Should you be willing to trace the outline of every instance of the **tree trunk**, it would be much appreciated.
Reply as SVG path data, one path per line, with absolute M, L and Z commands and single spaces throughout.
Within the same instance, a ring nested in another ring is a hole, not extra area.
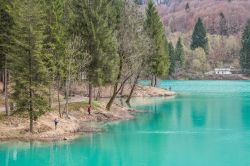
M 97 91 L 96 97 L 95 100 L 98 101 L 100 97 L 101 93 L 101 87 L 99 87 Z
M 130 103 L 131 98 L 135 89 L 137 83 L 140 76 L 140 73 L 142 72 L 139 72 L 136 77 L 134 81 L 133 85 L 131 89 L 128 97 L 126 101 L 126 103 Z
M 34 120 L 33 115 L 33 109 L 32 96 L 32 91 L 30 88 L 30 97 L 29 95 L 30 99 L 30 105 L 29 109 L 30 123 L 30 132 L 33 133 L 33 118 Z
M 3 82 L 3 77 L 4 73 L 0 70 L 0 82 Z
M 118 85 L 118 80 L 121 80 L 120 79 L 120 75 L 119 77 L 120 73 L 119 71 L 118 77 L 116 78 L 118 78 L 115 84 L 113 91 L 113 93 L 107 105 L 106 106 L 106 110 L 108 110 L 109 111 L 112 105 L 115 98 L 116 98 L 118 91 L 117 93 Z
M 5 90 L 4 91 L 5 101 L 5 105 L 6 115 L 8 116 L 9 115 L 9 111 L 8 98 L 8 72 L 6 64 L 6 63 L 5 61 L 5 65 L 4 74 L 5 75 L 4 78 L 5 76 L 4 83 Z
M 89 105 L 93 104 L 92 103 L 92 83 L 89 83 Z
M 6 81 L 5 73 L 5 69 L 4 69 L 2 77 L 3 77 L 3 84 L 2 91 L 4 94 L 5 90 L 5 79 Z
M 119 83 L 121 80 L 123 65 L 123 54 L 120 53 L 120 57 L 119 70 L 116 80 L 114 87 L 113 93 L 107 105 L 106 106 L 106 110 L 108 110 L 109 111 L 117 95 L 120 91 L 123 86 L 124 86 L 127 81 L 133 74 L 128 75 L 120 84 L 120 87 L 118 87 L 119 85 Z
M 60 96 L 60 77 L 59 75 L 57 82 L 57 92 L 58 104 L 58 108 L 60 119 L 62 117 L 61 110 Z
M 154 79 L 154 87 L 158 86 L 157 85 L 157 76 L 155 76 Z
M 94 87 L 93 90 L 93 96 L 94 94 L 93 98 L 96 99 L 97 94 L 96 93 L 96 87 Z
M 70 90 L 69 86 L 70 82 L 67 78 L 65 85 L 65 101 L 66 99 L 65 107 L 65 111 L 67 118 L 68 116 L 68 105 L 69 101 L 68 103 L 69 99 L 69 88 Z
M 153 88 L 154 84 L 154 76 L 152 76 L 151 79 L 151 85 Z
M 49 107 L 52 108 L 53 102 L 53 96 L 52 89 L 53 89 L 51 84 L 49 87 Z
M 117 94 L 118 93 L 117 91 L 119 82 L 121 78 L 121 71 L 122 73 L 123 63 L 122 56 L 120 56 L 119 70 L 116 80 L 113 91 L 113 93 L 107 105 L 106 106 L 106 110 L 107 110 L 109 111 Z
M 110 109 L 115 99 L 117 94 L 115 90 L 114 89 L 113 94 L 110 99 L 107 105 L 106 106 L 106 110 L 110 111 Z
M 123 96 L 123 93 L 125 85 L 124 84 L 121 88 L 120 93 L 121 96 Z
M 33 133 L 33 119 L 34 121 L 33 112 L 33 103 L 32 99 L 33 101 L 32 96 L 32 76 L 31 78 L 32 74 L 32 64 L 31 53 L 29 50 L 28 54 L 29 52 L 29 110 L 30 126 L 30 132 Z

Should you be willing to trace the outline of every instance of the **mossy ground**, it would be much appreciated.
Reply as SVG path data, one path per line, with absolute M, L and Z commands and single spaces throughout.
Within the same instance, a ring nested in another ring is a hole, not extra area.
M 77 111 L 81 109 L 82 108 L 86 110 L 88 107 L 88 102 L 86 101 L 82 102 L 79 102 L 69 103 L 69 110 Z M 92 109 L 96 109 L 101 108 L 101 106 L 99 102 L 97 101 L 92 101 Z

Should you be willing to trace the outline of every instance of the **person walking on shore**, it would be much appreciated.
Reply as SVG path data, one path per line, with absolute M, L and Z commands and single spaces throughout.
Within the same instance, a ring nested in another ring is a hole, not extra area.
M 54 120 L 55 128 L 56 131 L 57 127 L 57 126 L 59 122 L 57 118 L 55 118 Z
M 91 114 L 91 105 L 89 103 L 88 108 L 87 110 L 89 115 Z

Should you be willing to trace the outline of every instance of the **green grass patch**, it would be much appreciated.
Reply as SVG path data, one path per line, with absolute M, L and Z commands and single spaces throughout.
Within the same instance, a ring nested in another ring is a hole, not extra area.
M 6 116 L 5 113 L 0 113 L 0 121 L 4 120 Z
M 78 102 L 70 103 L 69 106 L 69 110 L 79 111 L 81 109 L 79 108 L 87 109 L 88 105 L 88 102 L 86 101 L 82 102 Z M 97 101 L 92 101 L 92 109 L 96 109 L 101 108 L 101 106 L 99 102 Z

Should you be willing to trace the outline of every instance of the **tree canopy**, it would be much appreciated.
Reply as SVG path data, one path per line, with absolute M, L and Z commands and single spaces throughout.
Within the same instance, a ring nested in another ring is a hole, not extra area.
M 160 77 L 166 76 L 168 74 L 169 66 L 169 57 L 167 41 L 165 34 L 164 27 L 159 16 L 153 1 L 151 0 L 150 0 L 147 7 L 146 12 L 146 19 L 145 28 L 152 40 L 153 49 L 152 53 L 151 58 L 149 61 L 150 65 L 150 69 L 149 71 L 155 78 Z
M 169 75 L 172 75 L 175 71 L 176 65 L 176 61 L 175 50 L 173 45 L 172 42 L 169 42 L 169 47 L 168 45 L 169 51 L 170 62 Z
M 197 22 L 194 28 L 193 34 L 192 35 L 192 39 L 191 46 L 190 46 L 192 50 L 196 50 L 195 49 L 200 47 L 203 48 L 207 55 L 208 53 L 208 39 L 206 35 L 206 29 L 202 21 L 201 17 L 199 17 Z
M 30 131 L 33 132 L 33 121 L 37 119 L 40 115 L 48 109 L 47 96 L 48 92 L 46 87 L 48 84 L 48 71 L 44 61 L 43 62 L 42 46 L 44 35 L 43 35 L 45 27 L 44 26 L 44 12 L 42 9 L 41 1 L 35 0 L 26 0 L 22 1 L 16 1 L 13 5 L 13 16 L 15 20 L 15 35 L 16 47 L 15 49 L 16 53 L 11 58 L 11 79 L 13 83 L 12 86 L 13 91 L 12 94 L 12 98 L 15 103 L 15 110 L 20 112 L 24 111 L 28 111 L 30 120 Z
M 179 68 L 183 67 L 184 63 L 185 63 L 184 50 L 181 38 L 179 37 L 177 42 L 176 45 L 175 51 L 176 63 L 177 67 L 181 67 Z
M 242 35 L 242 39 L 241 41 L 242 43 L 242 47 L 240 53 L 240 60 L 241 68 L 246 72 L 249 74 L 250 66 L 250 19 L 246 24 L 244 31 Z

